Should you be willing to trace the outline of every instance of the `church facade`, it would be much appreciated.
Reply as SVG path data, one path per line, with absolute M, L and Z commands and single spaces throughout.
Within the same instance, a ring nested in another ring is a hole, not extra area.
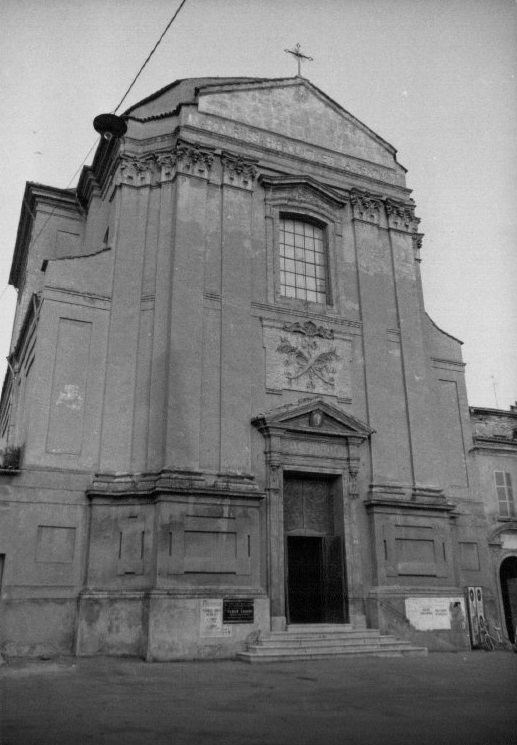
M 0 554 L 3 559 L 0 643 L 5 654 L 133 654 L 152 660 L 234 656 L 250 638 L 298 625 L 350 624 L 355 628 L 376 628 L 437 650 L 469 647 L 465 587 L 483 587 L 486 614 L 499 623 L 502 601 L 489 546 L 485 508 L 476 469 L 460 342 L 437 327 L 425 313 L 421 289 L 419 220 L 394 148 L 302 77 L 275 80 L 207 78 L 177 81 L 126 111 L 127 136 L 100 141 L 92 166 L 84 169 L 77 190 L 27 184 L 10 279 L 20 293 L 0 411 L 4 466 L 0 473 Z

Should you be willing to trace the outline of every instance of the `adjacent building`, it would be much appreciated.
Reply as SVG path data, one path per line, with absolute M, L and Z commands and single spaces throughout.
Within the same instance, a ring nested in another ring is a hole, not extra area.
M 4 467 L 0 474 L 0 554 L 3 560 L 0 645 L 5 654 L 132 654 L 154 659 L 233 656 L 258 635 L 299 625 L 349 624 L 355 628 L 376 628 L 437 650 L 469 647 L 465 587 L 483 587 L 486 614 L 495 622 L 514 617 L 517 535 L 512 487 L 517 477 L 515 435 L 483 435 L 480 429 L 515 421 L 517 415 L 468 408 L 460 341 L 438 328 L 424 311 L 420 274 L 421 233 L 403 168 L 393 147 L 304 78 L 295 79 L 203 78 L 177 81 L 128 109 L 126 137 L 100 140 L 92 166 L 84 169 L 76 190 L 27 183 L 10 278 L 19 293 L 9 363 L 0 405 Z

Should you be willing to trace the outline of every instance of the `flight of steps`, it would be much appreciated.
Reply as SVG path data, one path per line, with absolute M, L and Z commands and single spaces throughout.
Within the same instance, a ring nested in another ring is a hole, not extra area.
M 377 629 L 355 629 L 349 624 L 312 624 L 310 625 L 290 625 L 286 631 L 261 634 L 257 641 L 247 644 L 245 651 L 238 654 L 238 659 L 251 663 L 320 659 L 338 656 L 379 656 L 383 657 L 404 656 L 427 656 L 427 648 L 414 646 L 408 641 L 400 640 L 393 636 L 381 635 Z

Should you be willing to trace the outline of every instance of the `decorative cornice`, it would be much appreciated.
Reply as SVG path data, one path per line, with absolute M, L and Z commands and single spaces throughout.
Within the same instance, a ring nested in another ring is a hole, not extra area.
M 310 176 L 289 176 L 275 177 L 260 175 L 258 181 L 265 188 L 267 201 L 271 203 L 288 204 L 305 201 L 319 208 L 324 205 L 333 212 L 344 207 L 348 199 L 348 195 L 341 194 Z
M 221 155 L 221 160 L 223 167 L 223 183 L 227 185 L 236 187 L 251 191 L 253 188 L 253 182 L 257 174 L 257 170 L 256 166 L 257 160 L 247 158 L 224 151 Z
M 237 498 L 256 498 L 260 499 L 264 496 L 253 476 L 246 474 L 229 474 L 225 473 L 211 474 L 178 469 L 164 469 L 158 473 L 136 474 L 95 474 L 91 485 L 86 493 L 90 499 L 97 498 L 141 498 L 152 501 L 169 496 L 193 495 L 191 494 L 221 497 L 226 496 Z

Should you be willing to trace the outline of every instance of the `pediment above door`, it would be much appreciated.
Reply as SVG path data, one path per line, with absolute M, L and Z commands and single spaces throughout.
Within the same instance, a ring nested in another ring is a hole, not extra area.
M 314 437 L 330 436 L 356 440 L 366 440 L 374 431 L 367 425 L 321 397 L 300 399 L 296 402 L 277 407 L 255 417 L 251 422 L 266 436 L 285 433 L 312 435 Z

